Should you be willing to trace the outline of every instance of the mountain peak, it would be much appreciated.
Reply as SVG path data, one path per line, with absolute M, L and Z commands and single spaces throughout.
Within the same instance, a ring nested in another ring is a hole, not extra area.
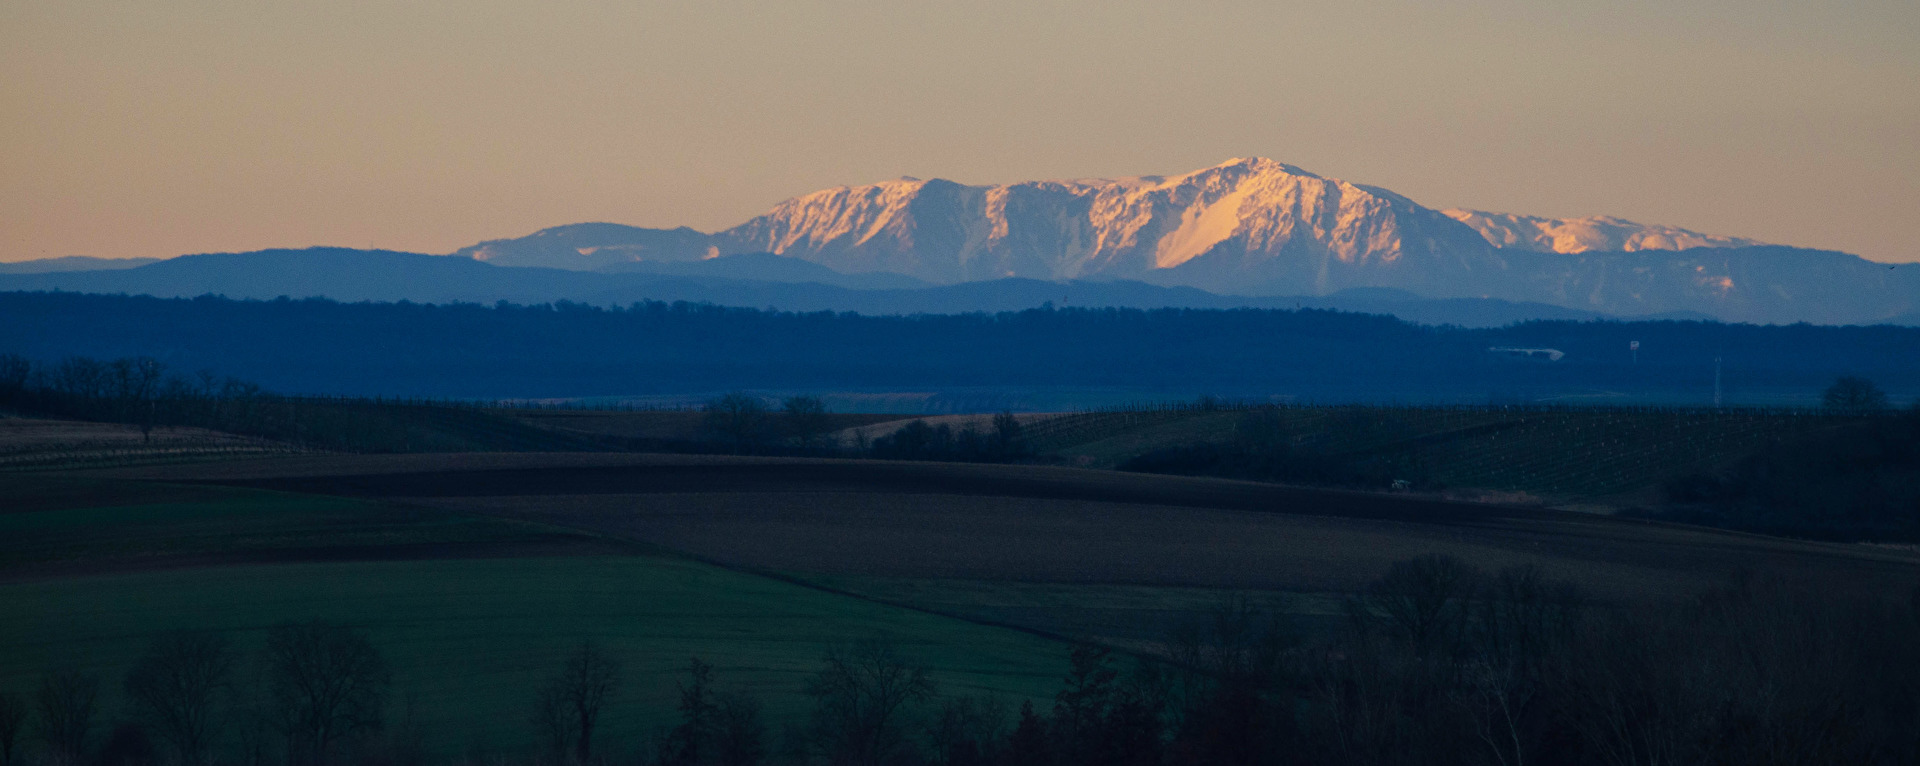
M 1043 279 L 1142 279 L 1180 269 L 1183 279 L 1218 287 L 1243 287 L 1249 282 L 1287 281 L 1292 289 L 1315 294 L 1357 286 L 1440 287 L 1445 283 L 1406 285 L 1380 269 L 1415 273 L 1391 264 L 1440 258 L 1442 271 L 1491 257 L 1491 247 L 1468 227 L 1385 190 L 1350 184 L 1265 157 L 1242 157 L 1177 176 L 1030 182 L 990 186 L 966 186 L 945 181 L 894 181 L 826 189 L 782 202 L 767 214 L 716 235 L 722 252 L 768 251 L 815 262 L 843 272 L 895 271 L 938 283 L 1016 277 Z
M 1264 157 L 1253 156 L 1233 158 L 1209 168 L 1194 172 L 1190 175 L 1220 170 L 1244 171 L 1253 174 L 1270 174 L 1274 173 L 1312 178 L 1322 178 L 1320 176 L 1296 166 Z
M 1731 307 L 1768 283 L 1755 248 L 1732 260 L 1685 252 L 1644 257 L 1638 252 L 1750 246 L 1756 242 L 1603 216 L 1563 219 L 1461 210 L 1437 211 L 1384 188 L 1332 179 L 1268 157 L 1244 156 L 1179 175 L 1056 180 L 978 186 L 907 176 L 869 184 L 831 187 L 789 199 L 739 226 L 710 235 L 685 229 L 662 231 L 595 223 L 561 227 L 519 240 L 483 243 L 460 253 L 493 264 L 629 271 L 741 253 L 771 253 L 851 275 L 894 274 L 940 284 L 1013 278 L 1044 280 L 1136 280 L 1240 294 L 1325 295 L 1354 288 L 1402 290 L 1435 298 L 1506 296 L 1605 311 L 1617 310 L 1607 290 L 1628 290 L 1632 313 L 1703 305 L 1650 297 L 1659 289 L 1705 291 L 1691 298 Z M 1685 262 L 1684 286 L 1670 285 L 1645 263 Z M 1554 258 L 1553 253 L 1610 253 L 1611 257 Z M 763 263 L 742 261 L 728 267 L 751 272 Z

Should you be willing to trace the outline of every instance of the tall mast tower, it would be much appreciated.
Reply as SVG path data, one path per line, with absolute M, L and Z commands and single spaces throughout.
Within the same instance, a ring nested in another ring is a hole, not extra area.
M 1715 371 L 1713 401 L 1713 407 L 1717 409 L 1722 407 L 1722 357 L 1715 356 Z

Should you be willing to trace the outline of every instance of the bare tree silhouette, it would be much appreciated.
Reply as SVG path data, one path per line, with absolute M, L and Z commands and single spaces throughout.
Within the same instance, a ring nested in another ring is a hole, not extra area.
M 347 626 L 318 622 L 279 625 L 268 631 L 265 661 L 275 720 L 286 741 L 288 763 L 298 766 L 325 762 L 340 739 L 380 728 L 391 675 L 386 662 L 365 636 Z
M 222 634 L 195 631 L 170 634 L 157 639 L 137 661 L 126 677 L 124 685 L 128 696 L 159 737 L 173 747 L 180 762 L 189 766 L 207 763 L 216 734 L 216 707 L 220 693 L 227 688 L 234 659 L 227 638 Z
M 559 675 L 554 678 L 541 693 L 537 703 L 536 721 L 541 724 L 550 746 L 561 751 L 570 743 L 576 763 L 586 765 L 591 759 L 593 733 L 606 703 L 616 690 L 620 671 L 619 663 L 592 642 L 584 642 L 568 656 Z

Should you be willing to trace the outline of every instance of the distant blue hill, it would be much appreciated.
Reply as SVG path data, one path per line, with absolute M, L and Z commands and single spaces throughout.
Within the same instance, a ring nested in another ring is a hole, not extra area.
M 682 301 L 795 311 L 848 311 L 875 315 L 938 314 L 1013 311 L 1044 306 L 1146 308 L 1313 308 L 1388 315 L 1423 324 L 1493 327 L 1534 319 L 1577 320 L 1616 318 L 1606 314 L 1546 304 L 1483 298 L 1428 299 L 1402 290 L 1368 288 L 1315 297 L 1221 295 L 1190 287 L 1162 286 L 1133 281 L 1055 282 L 1015 278 L 934 286 L 895 274 L 844 275 L 813 263 L 767 254 L 745 254 L 682 262 L 613 264 L 605 272 L 497 266 L 463 257 L 380 250 L 313 248 L 183 256 L 129 269 L 0 274 L 0 290 L 191 297 L 208 294 L 255 299 L 323 297 L 341 301 L 410 301 L 420 303 L 541 303 L 561 300 L 614 307 L 642 301 Z M 1638 317 L 1660 319 L 1711 319 L 1702 313 L 1668 310 Z
M 845 274 L 814 263 L 768 253 L 743 253 L 691 261 L 671 262 L 622 262 L 601 267 L 596 271 L 612 274 L 622 273 L 731 279 L 748 281 L 790 283 L 814 283 L 856 289 L 909 289 L 927 287 L 929 283 L 905 275 L 882 272 Z
M 245 378 L 282 392 L 473 397 L 677 396 L 736 390 L 983 392 L 1004 401 L 1025 391 L 1086 391 L 1125 392 L 1160 400 L 1205 394 L 1291 401 L 1436 403 L 1561 402 L 1708 404 L 1719 386 L 1729 403 L 1813 405 L 1837 375 L 1865 375 L 1904 407 L 1920 389 L 1920 329 L 1892 327 L 1755 326 L 1707 322 L 1538 321 L 1485 329 L 1421 326 L 1386 317 L 1334 311 L 1066 309 L 993 314 L 866 316 L 647 303 L 623 308 L 278 300 L 174 299 L 53 293 L 0 292 L 0 350 L 52 365 L 69 356 L 153 356 L 177 372 L 209 370 Z M 1496 349 L 1554 349 L 1559 355 L 1517 355 Z
M 84 256 L 65 256 L 61 257 L 12 262 L 0 262 L 0 274 L 14 274 L 128 269 L 157 262 L 156 258 L 137 258 L 115 259 Z

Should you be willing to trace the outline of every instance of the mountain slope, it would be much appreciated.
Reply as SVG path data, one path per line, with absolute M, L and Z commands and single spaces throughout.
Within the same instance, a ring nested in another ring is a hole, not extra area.
M 0 274 L 23 274 L 80 271 L 131 269 L 156 262 L 157 258 L 136 258 L 114 259 L 85 256 L 66 256 L 60 257 L 11 262 L 0 262 Z
M 346 301 L 410 301 L 423 302 L 509 300 L 558 291 L 593 278 L 591 274 L 547 269 L 502 269 L 471 260 L 392 251 L 337 248 L 313 248 L 182 256 L 127 270 L 0 275 L 0 288 L 11 290 L 55 290 L 94 293 L 146 294 L 161 297 L 191 297 L 210 294 L 255 299 L 325 297 Z
M 1682 250 L 1695 248 L 1760 246 L 1766 243 L 1743 238 L 1710 235 L 1670 226 L 1642 224 L 1608 216 L 1564 219 L 1457 209 L 1448 209 L 1441 213 L 1469 226 L 1496 247 L 1542 252 L 1579 253 L 1598 251 L 1632 252 L 1646 250 Z
M 1495 277 L 1506 268 L 1502 257 L 1470 228 L 1387 190 L 1329 179 L 1265 158 L 1238 159 L 1181 176 L 1032 182 L 1001 186 L 966 186 L 947 181 L 910 179 L 824 190 L 783 202 L 765 215 L 716 235 L 721 252 L 765 251 L 816 262 L 842 272 L 889 271 L 945 283 L 1005 277 L 1048 279 L 1129 278 L 1215 289 L 1259 283 L 1269 292 L 1324 294 L 1353 287 L 1397 287 L 1439 296 L 1479 294 L 1463 287 L 1463 276 Z
M 707 234 L 685 227 L 669 230 L 644 228 L 608 223 L 581 223 L 545 229 L 525 237 L 487 241 L 456 251 L 454 255 L 503 266 L 527 266 L 584 270 L 597 270 L 634 262 L 686 262 L 718 255 Z
M 442 304 L 511 302 L 533 304 L 567 301 L 602 306 L 623 306 L 642 301 L 687 302 L 811 312 L 856 312 L 869 315 L 1014 311 L 1045 306 L 1160 308 L 1314 308 L 1389 315 L 1420 323 L 1488 327 L 1532 319 L 1606 319 L 1598 312 L 1486 299 L 1433 300 L 1398 291 L 1362 291 L 1322 297 L 1251 297 L 1216 294 L 1189 287 L 1168 287 L 1124 280 L 1060 282 L 1013 278 L 934 286 L 892 274 L 841 275 L 814 264 L 766 254 L 727 256 L 693 262 L 633 263 L 632 268 L 661 268 L 667 272 L 586 272 L 544 268 L 498 267 L 468 259 L 389 251 L 315 248 L 186 256 L 131 270 L 0 275 L 0 291 L 62 291 L 101 294 L 142 294 L 168 298 L 210 295 L 256 299 L 325 297 L 343 301 L 407 301 Z M 726 270 L 794 277 L 788 281 L 729 278 Z
M 761 252 L 732 254 L 689 261 L 635 261 L 606 266 L 598 270 L 607 274 L 628 273 L 742 280 L 798 284 L 812 283 L 855 289 L 910 289 L 928 286 L 926 282 L 892 272 L 874 272 L 859 274 L 845 274 L 808 261 Z
M 1618 315 L 1641 315 L 1675 311 L 1699 311 L 1727 321 L 1765 323 L 1867 324 L 1898 321 L 1901 315 L 1920 310 L 1920 264 L 1882 264 L 1844 253 L 1777 246 L 1705 247 L 1678 251 L 1646 250 L 1628 253 L 1512 253 L 1518 271 L 1527 274 L 1526 299 Z

